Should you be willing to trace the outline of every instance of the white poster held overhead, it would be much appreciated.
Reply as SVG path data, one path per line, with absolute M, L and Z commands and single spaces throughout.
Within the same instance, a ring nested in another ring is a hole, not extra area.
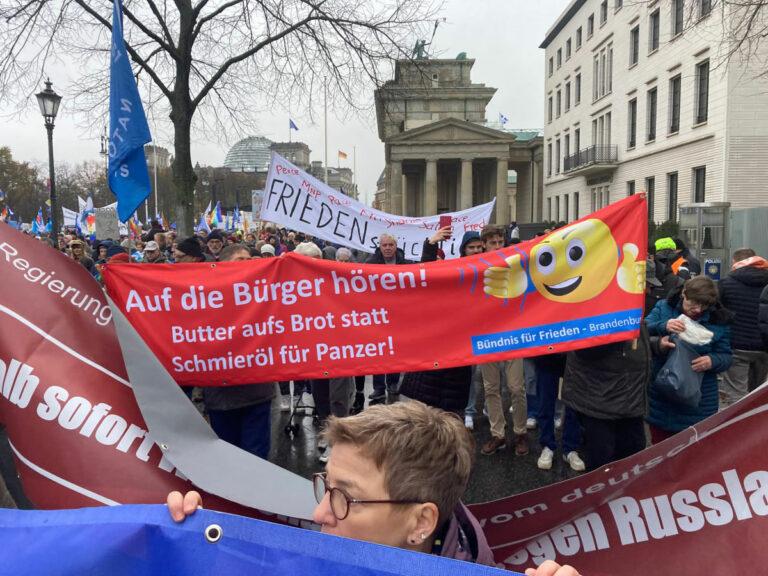
M 277 223 L 291 229 L 307 233 L 330 242 L 371 253 L 375 252 L 380 234 L 387 233 L 396 238 L 398 247 L 403 249 L 407 260 L 420 261 L 424 241 L 438 230 L 440 215 L 433 215 L 422 217 L 411 217 L 388 214 L 367 206 L 330 187 L 292 164 L 278 154 L 273 153 L 261 210 L 261 219 Z M 442 215 L 452 217 L 453 237 L 441 244 L 447 258 L 458 258 L 461 240 L 465 232 L 472 231 L 480 232 L 489 222 L 495 201 L 461 211 Z
M 117 212 L 116 203 L 111 205 L 94 209 L 95 219 L 95 232 L 97 240 L 103 240 L 108 239 L 115 240 L 119 240 L 120 236 L 120 230 Z
M 79 214 L 76 212 L 65 207 L 62 207 L 63 219 L 63 226 L 68 227 L 74 228 L 77 226 L 77 222 Z
M 263 201 L 264 194 L 264 190 L 252 190 L 252 196 L 251 221 L 254 222 L 261 220 L 261 212 Z

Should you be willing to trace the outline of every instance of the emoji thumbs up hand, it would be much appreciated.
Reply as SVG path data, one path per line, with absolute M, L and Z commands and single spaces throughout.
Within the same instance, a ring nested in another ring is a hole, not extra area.
M 508 267 L 491 267 L 485 270 L 484 275 L 484 291 L 485 293 L 498 298 L 515 298 L 520 296 L 526 291 L 528 283 L 527 275 L 522 266 L 519 254 L 515 254 L 505 259 Z
M 639 248 L 634 244 L 628 243 L 623 245 L 623 258 L 617 273 L 617 281 L 620 288 L 626 292 L 633 294 L 638 294 L 644 292 L 645 280 L 645 272 L 646 260 L 638 260 Z

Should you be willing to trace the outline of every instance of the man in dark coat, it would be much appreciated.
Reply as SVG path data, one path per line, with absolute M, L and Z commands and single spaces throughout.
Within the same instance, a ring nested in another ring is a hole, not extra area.
M 409 398 L 421 401 L 428 405 L 463 416 L 469 401 L 473 371 L 472 365 L 450 368 L 418 372 L 406 373 L 400 388 L 400 393 Z M 424 242 L 421 261 L 426 262 L 436 261 L 438 257 L 439 242 L 450 238 L 451 228 L 447 226 L 441 229 Z M 472 253 L 482 252 L 482 242 L 478 232 L 465 232 L 460 247 L 460 256 L 467 256 L 467 246 L 480 247 Z
M 733 350 L 733 364 L 724 374 L 720 386 L 720 402 L 721 408 L 729 406 L 766 381 L 768 374 L 768 353 L 762 340 L 757 321 L 760 305 L 760 296 L 768 284 L 768 261 L 756 255 L 755 251 L 749 248 L 742 248 L 734 252 L 732 270 L 719 284 L 718 289 L 722 305 L 735 315 L 731 327 L 731 346 Z
M 405 259 L 404 251 L 397 247 L 397 241 L 392 235 L 384 233 L 379 236 L 379 245 L 374 254 L 367 259 L 366 263 L 371 264 L 407 264 L 412 263 Z M 373 375 L 373 393 L 369 396 L 370 404 L 382 403 L 386 401 L 388 394 L 390 397 L 390 402 L 395 401 L 399 393 L 398 386 L 400 378 L 400 373 L 392 373 L 388 374 L 383 374 Z

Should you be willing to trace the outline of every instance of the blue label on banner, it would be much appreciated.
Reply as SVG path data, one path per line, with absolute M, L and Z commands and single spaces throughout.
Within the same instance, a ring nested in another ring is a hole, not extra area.
M 478 355 L 492 354 L 506 351 L 530 348 L 618 333 L 631 331 L 639 329 L 642 316 L 642 309 L 634 309 L 613 313 L 544 325 L 528 327 L 516 330 L 472 337 L 473 354 Z

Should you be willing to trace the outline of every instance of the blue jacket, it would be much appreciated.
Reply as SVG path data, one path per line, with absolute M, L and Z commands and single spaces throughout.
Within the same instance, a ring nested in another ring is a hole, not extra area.
M 702 395 L 699 405 L 694 408 L 675 404 L 660 396 L 651 384 L 649 395 L 649 412 L 647 420 L 651 425 L 669 432 L 679 432 L 717 413 L 719 404 L 717 374 L 727 370 L 732 362 L 730 320 L 731 314 L 718 304 L 705 312 L 697 321 L 714 334 L 712 341 L 708 344 L 693 347 L 701 355 L 708 355 L 712 361 L 712 368 L 704 374 L 701 387 Z M 669 335 L 666 326 L 668 320 L 678 317 L 682 312 L 681 287 L 667 299 L 658 302 L 646 319 L 646 324 L 650 335 L 660 336 Z M 652 382 L 666 360 L 665 356 L 654 356 Z

